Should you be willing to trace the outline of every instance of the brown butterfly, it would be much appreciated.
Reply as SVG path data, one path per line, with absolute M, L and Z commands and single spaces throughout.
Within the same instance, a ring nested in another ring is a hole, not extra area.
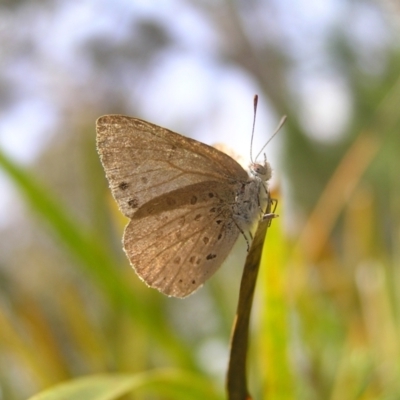
M 121 115 L 104 115 L 97 120 L 97 148 L 113 195 L 122 213 L 131 219 L 125 229 L 123 240 L 124 249 L 132 265 L 139 276 L 145 283 L 169 296 L 182 297 L 188 296 L 207 280 L 221 265 L 231 250 L 240 233 L 246 235 L 263 215 L 263 211 L 270 200 L 267 183 L 271 176 L 271 167 L 265 159 L 263 164 L 251 163 L 250 175 L 233 159 L 219 150 L 161 127 L 139 119 Z

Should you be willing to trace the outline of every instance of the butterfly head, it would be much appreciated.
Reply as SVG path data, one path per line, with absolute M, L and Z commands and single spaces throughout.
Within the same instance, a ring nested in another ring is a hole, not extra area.
M 258 178 L 262 181 L 265 182 L 271 179 L 272 175 L 272 169 L 269 163 L 265 157 L 264 161 L 264 165 L 256 162 L 251 163 L 250 167 L 250 171 L 252 175 Z
M 254 134 L 254 130 L 256 113 L 258 101 L 258 96 L 256 95 L 254 99 L 254 113 L 253 126 L 251 138 L 250 155 L 251 162 L 250 167 L 250 171 L 253 176 L 263 182 L 266 182 L 271 179 L 272 175 L 272 169 L 270 165 L 267 161 L 265 153 L 264 154 L 264 163 L 262 164 L 253 161 L 252 152 L 252 146 Z M 277 128 L 262 148 L 255 158 L 256 161 L 257 159 L 267 145 L 278 132 L 285 122 L 286 120 L 286 116 L 283 116 Z

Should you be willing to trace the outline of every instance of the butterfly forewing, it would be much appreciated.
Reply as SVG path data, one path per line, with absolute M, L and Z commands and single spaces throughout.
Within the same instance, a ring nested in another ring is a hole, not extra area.
M 211 147 L 150 123 L 134 118 L 118 115 L 107 115 L 97 119 L 97 147 L 114 197 L 118 203 L 121 210 L 126 216 L 131 217 L 142 206 L 153 199 L 175 190 L 192 184 L 211 181 L 220 182 L 224 185 L 228 183 L 248 180 L 247 172 L 234 160 L 225 154 Z

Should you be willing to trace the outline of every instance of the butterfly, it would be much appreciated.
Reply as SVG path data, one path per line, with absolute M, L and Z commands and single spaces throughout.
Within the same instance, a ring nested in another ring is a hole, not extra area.
M 122 213 L 130 219 L 123 236 L 123 248 L 137 274 L 149 286 L 155 288 L 166 295 L 183 298 L 195 291 L 219 268 L 230 252 L 239 235 L 243 233 L 248 243 L 247 234 L 261 218 L 266 218 L 263 211 L 271 200 L 267 184 L 271 177 L 271 166 L 266 160 L 261 164 L 252 162 L 249 174 L 231 157 L 212 147 L 140 119 L 122 115 L 106 115 L 99 118 L 96 123 L 98 152 L 112 193 Z

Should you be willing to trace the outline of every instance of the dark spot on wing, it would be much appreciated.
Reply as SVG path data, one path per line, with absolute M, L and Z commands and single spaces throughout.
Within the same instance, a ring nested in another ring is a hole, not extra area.
M 148 182 L 148 178 L 146 177 L 141 177 L 141 182 L 145 184 L 149 183 Z
M 197 203 L 197 197 L 196 196 L 192 196 L 191 200 L 190 201 L 191 204 L 193 205 Z
M 176 264 L 179 264 L 181 260 L 181 256 L 180 258 L 179 256 L 175 258 L 174 261 Z
M 192 284 L 195 284 L 197 282 L 194 280 L 192 280 Z
M 209 238 L 207 237 L 203 237 L 203 241 L 205 245 L 206 244 L 209 242 Z
M 167 205 L 172 206 L 174 206 L 176 204 L 176 200 L 175 199 L 171 197 L 167 197 L 166 200 Z
M 191 256 L 189 260 L 191 264 L 194 264 L 196 260 L 196 257 L 195 256 Z
M 218 240 L 220 240 L 222 238 L 222 234 L 220 233 L 218 236 Z
M 197 214 L 194 219 L 195 221 L 199 221 L 202 217 L 202 215 L 201 214 Z
M 174 145 L 170 145 L 172 146 L 168 149 L 167 150 L 167 158 L 170 159 L 172 158 L 175 153 L 175 150 L 178 148 Z
M 220 224 L 224 221 L 220 220 L 216 220 L 217 225 L 218 224 Z
M 136 199 L 138 198 L 133 198 L 128 201 L 128 205 L 132 208 L 138 208 L 139 204 L 138 200 Z
M 211 254 L 211 253 L 207 255 L 206 259 L 209 260 L 216 258 L 216 254 Z
M 209 191 L 208 195 L 211 199 L 212 198 L 214 197 L 214 193 L 210 192 Z
M 129 186 L 128 183 L 124 182 L 122 182 L 119 184 L 119 188 L 122 190 L 126 190 L 128 187 Z

